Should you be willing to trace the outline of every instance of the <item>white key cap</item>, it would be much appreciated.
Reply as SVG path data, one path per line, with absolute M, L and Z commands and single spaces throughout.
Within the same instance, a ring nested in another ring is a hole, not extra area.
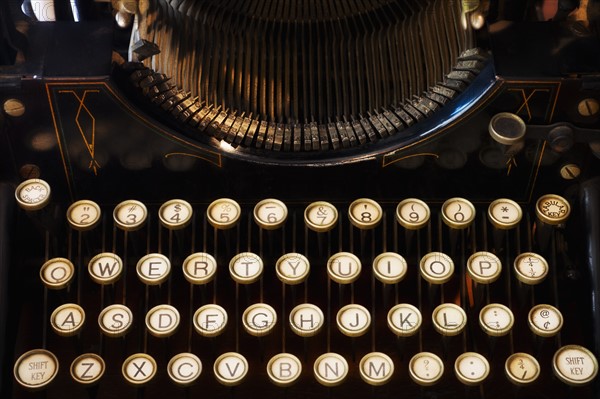
M 553 367 L 554 373 L 560 380 L 569 385 L 576 386 L 586 385 L 595 379 L 598 373 L 598 362 L 593 353 L 586 348 L 578 345 L 567 345 L 560 348 L 555 354 L 553 358 Z
M 244 284 L 250 284 L 258 281 L 263 271 L 263 260 L 257 255 L 250 252 L 245 252 L 237 255 L 231 259 L 229 266 L 230 275 L 237 283 Z
M 118 204 L 113 211 L 113 218 L 117 226 L 124 231 L 133 231 L 137 230 L 143 226 L 147 217 L 147 209 L 145 205 L 139 201 L 135 200 L 127 200 Z
M 293 384 L 300 376 L 302 372 L 302 365 L 299 359 L 295 355 L 288 353 L 279 353 L 270 359 L 267 365 L 267 372 L 269 377 L 273 384 L 282 387 L 287 387 Z
M 149 310 L 147 314 L 146 313 L 145 323 L 148 330 L 151 335 L 161 338 L 170 336 L 174 334 L 178 327 L 180 322 L 180 315 L 177 309 L 170 305 L 158 305 Z
M 105 362 L 99 355 L 92 353 L 87 353 L 79 356 L 75 359 L 73 361 L 70 368 L 70 372 L 72 377 L 76 382 L 87 385 L 94 384 L 104 375 L 105 369 Z
M 72 303 L 68 303 L 60 306 L 53 311 L 50 318 L 51 326 L 57 334 L 66 337 L 76 335 L 81 329 L 85 321 L 85 313 L 82 307 Z
M 500 259 L 495 255 L 489 252 L 481 251 L 482 252 L 477 252 L 470 256 L 467 261 L 467 273 L 474 281 L 480 284 L 489 284 L 497 280 L 501 276 L 502 267 Z
M 20 356 L 15 363 L 14 370 L 14 376 L 17 382 L 22 386 L 28 389 L 38 389 L 47 386 L 57 375 L 59 367 L 58 361 L 55 355 L 49 351 L 42 349 L 36 349 L 27 352 Z
M 374 386 L 378 386 L 386 384 L 392 378 L 394 371 L 394 364 L 391 358 L 386 354 L 379 352 L 372 352 L 364 355 L 359 364 L 360 377 L 367 383 Z
M 207 218 L 209 222 L 214 228 L 224 230 L 234 227 L 237 223 L 241 214 L 241 208 L 237 202 L 228 198 L 222 198 L 214 201 L 207 207 Z
M 49 260 L 43 264 L 40 270 L 40 277 L 42 281 L 47 288 L 56 290 L 64 288 L 68 286 L 74 276 L 75 270 L 74 266 L 70 260 L 58 257 Z
M 304 337 L 311 337 L 317 334 L 322 328 L 324 324 L 324 316 L 322 310 L 315 305 L 306 303 L 295 306 L 290 313 L 289 319 L 291 328 L 297 335 Z
M 274 230 L 280 228 L 286 221 L 288 214 L 288 210 L 286 206 L 282 201 L 275 199 L 265 199 L 256 204 L 254 211 L 254 219 L 260 227 L 266 230 Z
M 208 253 L 200 252 L 189 255 L 184 261 L 182 267 L 184 276 L 189 283 L 199 285 L 206 284 L 213 280 L 217 269 L 217 263 L 214 257 Z
M 388 311 L 387 320 L 388 326 L 393 333 L 401 337 L 413 336 L 419 329 L 422 323 L 422 319 L 421 312 L 415 306 L 408 304 L 397 304 Z
M 187 201 L 179 199 L 175 199 L 166 202 L 160 207 L 158 215 L 159 215 L 159 219 L 162 225 L 167 228 L 173 230 L 183 229 L 191 222 L 193 214 L 193 208 Z
M 540 304 L 533 307 L 528 314 L 528 323 L 531 330 L 537 335 L 544 337 L 551 337 L 557 334 L 561 330 L 563 323 L 563 317 L 560 311 L 553 306 L 546 304 Z
M 310 264 L 307 258 L 301 254 L 297 253 L 287 253 L 279 258 L 276 264 L 276 273 L 280 281 L 281 281 L 289 285 L 294 285 L 299 284 L 305 281 L 310 271 Z
M 507 306 L 500 304 L 494 303 L 487 305 L 481 309 L 479 316 L 479 323 L 482 329 L 490 336 L 502 336 L 509 333 L 514 323 L 514 317 L 512 312 Z
M 412 357 L 409 363 L 409 374 L 412 380 L 422 386 L 431 386 L 438 382 L 443 375 L 444 371 L 444 365 L 442 360 L 438 356 L 433 353 L 427 352 L 420 352 Z
M 395 284 L 401 281 L 407 273 L 407 262 L 401 255 L 391 252 L 385 252 L 376 257 L 373 262 L 373 273 L 378 280 L 385 284 Z
M 311 203 L 305 210 L 304 215 L 304 220 L 307 227 L 316 232 L 325 232 L 334 228 L 338 220 L 338 213 L 336 207 L 329 203 L 321 201 Z
M 540 366 L 537 360 L 533 356 L 526 353 L 515 353 L 508 357 L 505 363 L 505 372 L 509 380 L 516 385 L 526 385 L 535 381 L 540 376 Z
M 451 228 L 456 229 L 464 229 L 470 226 L 475 218 L 476 212 L 472 203 L 466 199 L 457 197 L 446 200 L 442 206 L 442 219 L 445 224 Z
M 98 320 L 99 326 L 104 334 L 110 337 L 120 337 L 126 334 L 133 324 L 133 315 L 130 309 L 124 305 L 118 304 L 114 304 L 103 309 L 99 315 Z
M 351 337 L 358 337 L 364 335 L 369 329 L 371 322 L 371 316 L 368 310 L 363 306 L 356 304 L 349 304 L 340 309 L 337 314 L 336 320 L 339 330 L 345 335 Z
M 228 319 L 227 312 L 221 306 L 214 304 L 208 304 L 197 309 L 193 317 L 194 327 L 197 333 L 205 337 L 214 337 L 222 333 L 226 326 Z
M 18 203 L 21 208 L 27 211 L 33 211 L 41 209 L 47 205 L 50 201 L 51 189 L 49 184 L 43 180 L 39 179 L 30 179 L 19 184 L 15 191 L 15 196 Z
M 98 204 L 89 200 L 81 200 L 72 204 L 67 211 L 67 220 L 69 224 L 74 230 L 83 231 L 90 230 L 97 226 L 101 219 L 101 210 Z
M 347 361 L 340 355 L 336 353 L 325 353 L 316 359 L 313 369 L 315 377 L 319 383 L 327 387 L 331 387 L 339 385 L 344 381 L 348 374 L 348 370 L 349 370 Z
M 381 221 L 383 213 L 381 206 L 374 200 L 366 198 L 362 198 L 354 201 L 350 204 L 348 212 L 350 221 L 357 228 L 364 230 L 372 229 L 376 227 Z
M 408 198 L 399 203 L 396 209 L 396 219 L 400 225 L 409 230 L 416 230 L 424 226 L 429 222 L 430 216 L 430 210 L 427 204 L 419 199 L 412 198 Z
M 157 369 L 156 361 L 150 355 L 143 353 L 137 353 L 128 357 L 124 362 L 122 366 L 122 373 L 127 382 L 136 386 L 141 386 L 152 380 L 156 373 Z
M 518 280 L 525 284 L 534 285 L 541 283 L 547 275 L 549 270 L 549 267 L 545 258 L 538 254 L 530 252 L 526 252 L 517 256 L 514 262 L 514 266 L 515 274 Z
M 486 358 L 478 353 L 472 352 L 465 352 L 456 359 L 454 368 L 457 378 L 465 385 L 473 386 L 481 384 L 487 377 L 489 375 L 490 369 L 489 363 Z
M 425 280 L 432 284 L 442 284 L 449 281 L 452 278 L 454 270 L 454 263 L 448 255 L 440 252 L 430 252 L 423 256 L 420 262 L 420 274 Z
M 340 284 L 349 284 L 357 280 L 361 271 L 361 261 L 354 255 L 347 252 L 339 252 L 339 253 L 332 255 L 327 262 L 327 271 L 330 278 L 334 281 Z
M 148 285 L 158 285 L 167 280 L 171 269 L 171 263 L 167 257 L 158 253 L 154 253 L 143 256 L 137 263 L 136 270 L 138 276 L 142 282 Z
M 99 284 L 112 284 L 119 279 L 123 271 L 123 263 L 121 258 L 117 254 L 107 252 L 101 253 L 93 257 L 88 264 L 88 271 L 90 276 L 93 281 Z
M 444 303 L 435 308 L 432 314 L 433 326 L 440 334 L 447 336 L 454 336 L 460 334 L 465 328 L 467 321 L 467 317 L 465 311 L 458 305 L 451 303 Z
M 167 366 L 167 371 L 169 376 L 174 383 L 180 386 L 186 387 L 194 383 L 200 375 L 202 371 L 202 364 L 200 359 L 195 355 L 191 353 L 179 353 L 171 358 Z
M 540 197 L 536 203 L 536 214 L 539 220 L 549 225 L 558 225 L 563 223 L 568 219 L 571 210 L 569 202 L 564 198 L 555 194 L 550 194 Z
M 275 326 L 277 321 L 277 315 L 275 310 L 270 305 L 263 303 L 255 303 L 257 304 L 250 305 L 244 312 L 242 316 L 242 320 L 244 328 L 249 334 L 259 337 L 269 334 Z
M 238 353 L 233 352 L 229 352 L 223 354 L 217 358 L 214 364 L 213 369 L 215 376 L 220 383 L 226 386 L 234 386 L 240 384 L 247 374 L 248 372 L 248 363 L 244 356 Z
M 494 201 L 488 206 L 488 218 L 496 228 L 504 230 L 510 229 L 518 225 L 522 217 L 522 210 L 518 203 L 509 199 L 502 198 Z

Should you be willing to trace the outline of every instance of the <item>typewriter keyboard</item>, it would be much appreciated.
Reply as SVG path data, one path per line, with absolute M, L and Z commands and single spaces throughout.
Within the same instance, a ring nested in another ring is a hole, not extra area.
M 90 200 L 77 201 L 61 213 L 66 216 L 58 222 L 46 204 L 51 190 L 38 181 L 17 188 L 17 199 L 44 233 L 31 235 L 31 250 L 44 256 L 18 266 L 19 303 L 13 305 L 19 314 L 14 359 L 13 397 L 76 398 L 279 397 L 283 398 L 364 397 L 583 398 L 592 396 L 591 384 L 599 370 L 595 356 L 586 348 L 589 338 L 581 321 L 589 319 L 591 311 L 581 304 L 582 281 L 569 278 L 569 202 L 558 195 L 545 195 L 527 209 L 509 199 L 474 204 L 463 198 L 453 198 L 441 203 L 410 198 L 397 201 L 376 201 L 365 197 L 350 203 L 316 201 L 307 203 L 266 199 L 250 203 L 221 198 L 211 203 L 189 203 L 178 198 L 159 205 L 130 200 L 103 207 Z

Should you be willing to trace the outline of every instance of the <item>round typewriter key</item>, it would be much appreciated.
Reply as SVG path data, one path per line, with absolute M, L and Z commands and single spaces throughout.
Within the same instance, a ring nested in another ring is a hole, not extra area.
M 222 333 L 227 324 L 228 318 L 227 312 L 221 306 L 214 304 L 207 304 L 196 310 L 193 317 L 194 327 L 197 333 L 205 337 L 215 337 Z
M 117 254 L 105 252 L 106 253 L 101 253 L 93 257 L 88 264 L 88 271 L 92 280 L 99 284 L 111 284 L 117 281 L 121 276 L 123 269 L 123 263 L 121 259 Z
M 488 305 L 481 309 L 479 316 L 479 323 L 482 329 L 490 336 L 502 336 L 509 333 L 514 323 L 514 317 L 512 311 L 504 305 L 496 303 Z
M 466 199 L 457 197 L 446 200 L 442 206 L 442 219 L 447 226 L 454 229 L 464 229 L 470 226 L 475 218 L 476 212 L 472 203 Z
M 430 252 L 423 256 L 420 262 L 420 274 L 425 280 L 432 284 L 442 284 L 448 282 L 452 277 L 454 270 L 454 263 L 448 255 L 440 252 Z
M 437 332 L 445 336 L 454 336 L 460 334 L 464 329 L 467 323 L 467 316 L 464 310 L 458 305 L 451 303 L 444 303 L 435 308 L 432 314 L 433 325 Z
M 361 261 L 354 255 L 347 252 L 341 252 L 331 256 L 327 263 L 327 271 L 330 279 L 340 284 L 350 284 L 357 280 L 361 271 Z
M 170 305 L 158 305 L 148 311 L 145 320 L 146 327 L 151 335 L 161 338 L 170 336 L 174 334 L 180 322 L 180 315 L 177 309 Z
M 593 353 L 584 347 L 577 345 L 567 345 L 558 349 L 553 358 L 553 369 L 554 373 L 560 380 L 569 385 L 574 386 L 580 386 L 588 384 L 596 378 L 598 371 L 598 362 Z
M 105 362 L 99 355 L 92 353 L 87 353 L 77 357 L 71 364 L 70 371 L 71 377 L 77 382 L 82 384 L 89 385 L 96 383 L 103 375 L 105 371 Z
M 75 268 L 71 261 L 65 258 L 59 258 L 61 257 L 51 259 L 44 263 L 40 269 L 40 277 L 44 285 L 49 289 L 56 289 L 54 290 L 65 288 L 71 281 L 75 272 Z
M 378 280 L 385 284 L 395 284 L 401 281 L 405 276 L 407 269 L 407 262 L 401 255 L 391 252 L 387 252 L 379 255 L 373 260 L 373 273 Z
M 184 276 L 189 283 L 199 285 L 206 284 L 213 280 L 217 269 L 217 263 L 213 256 L 204 252 L 200 252 L 189 255 L 184 261 L 182 267 Z
M 58 360 L 54 354 L 49 351 L 42 349 L 35 349 L 22 354 L 15 363 L 14 370 L 14 376 L 17 382 L 25 388 L 33 390 L 45 387 L 55 378 L 58 372 L 59 366 Z
M 161 206 L 158 213 L 161 224 L 167 229 L 176 230 L 184 228 L 190 223 L 193 213 L 193 207 L 186 201 L 178 199 L 174 199 L 166 202 Z
M 314 364 L 314 368 L 313 368 L 315 377 L 319 383 L 327 387 L 331 387 L 339 385 L 344 381 L 348 374 L 349 367 L 347 361 L 339 354 L 330 352 L 323 354 L 317 358 Z
M 277 315 L 275 310 L 270 305 L 263 303 L 256 303 L 251 305 L 243 312 L 242 319 L 244 329 L 250 334 L 258 337 L 266 335 L 270 333 L 274 327 L 277 321 Z
M 130 309 L 124 305 L 118 304 L 114 304 L 103 309 L 99 315 L 98 319 L 99 327 L 106 336 L 113 337 L 120 337 L 126 334 L 133 324 L 133 315 Z
M 465 352 L 456 359 L 454 368 L 457 378 L 464 384 L 470 386 L 478 385 L 486 379 L 490 371 L 489 361 L 483 356 L 478 353 L 472 352 Z
M 430 386 L 435 384 L 443 376 L 444 370 L 444 365 L 442 360 L 438 356 L 433 353 L 427 352 L 420 352 L 412 357 L 409 363 L 409 375 L 413 381 L 422 386 Z
M 295 306 L 290 313 L 289 319 L 291 328 L 297 335 L 304 337 L 311 337 L 315 335 L 320 331 L 324 324 L 324 316 L 322 311 L 318 306 L 311 304 L 306 303 Z
M 518 255 L 514 262 L 514 268 L 517 279 L 523 283 L 531 285 L 535 285 L 541 283 L 545 278 L 549 271 L 549 267 L 545 259 L 540 255 L 535 253 L 528 252 Z
M 250 284 L 258 281 L 262 274 L 263 270 L 263 261 L 258 255 L 249 252 L 245 252 L 237 255 L 231 259 L 229 266 L 231 276 L 237 283 L 244 284 Z
M 254 218 L 257 224 L 262 228 L 266 230 L 274 230 L 281 227 L 285 222 L 287 218 L 288 212 L 286 205 L 283 202 L 276 199 L 266 199 L 259 202 L 254 209 Z
M 557 334 L 563 326 L 563 318 L 561 312 L 553 306 L 546 304 L 541 304 L 533 307 L 528 314 L 528 323 L 531 330 L 537 335 L 543 337 L 551 337 Z
M 508 379 L 513 383 L 517 385 L 526 385 L 535 381 L 540 374 L 540 366 L 537 360 L 533 356 L 526 353 L 515 353 L 508 357 L 505 363 L 505 372 Z
M 152 380 L 156 373 L 157 369 L 156 361 L 150 355 L 143 353 L 138 353 L 130 356 L 125 360 L 122 366 L 122 373 L 126 381 L 135 386 L 141 386 Z
M 280 387 L 287 387 L 293 384 L 300 377 L 302 370 L 302 365 L 299 359 L 295 355 L 288 353 L 279 353 L 270 359 L 267 365 L 267 372 L 272 383 Z
M 374 386 L 378 386 L 386 384 L 392 378 L 394 371 L 394 364 L 391 358 L 386 354 L 379 352 L 372 352 L 367 354 L 360 360 L 359 369 L 361 378 L 367 383 Z
M 136 269 L 138 276 L 142 282 L 148 285 L 158 285 L 167 280 L 171 269 L 171 265 L 169 259 L 164 255 L 156 253 L 152 253 L 145 256 L 140 259 L 137 264 Z
M 558 225 L 564 223 L 570 215 L 570 203 L 564 198 L 554 194 L 548 194 L 539 198 L 536 204 L 536 214 L 539 220 L 549 225 Z
M 222 384 L 226 386 L 232 386 L 239 385 L 247 374 L 248 370 L 248 363 L 244 356 L 238 353 L 232 352 L 222 354 L 216 360 L 213 368 L 216 379 Z
M 489 252 L 481 251 L 471 255 L 467 261 L 467 271 L 469 276 L 476 282 L 480 284 L 489 284 L 497 280 L 500 276 L 502 269 L 501 262 L 496 255 Z
M 307 227 L 316 232 L 325 232 L 331 230 L 336 224 L 338 220 L 338 213 L 336 207 L 329 203 L 321 201 L 311 203 L 305 210 L 304 219 Z
M 419 199 L 410 198 L 404 200 L 399 203 L 396 209 L 396 219 L 400 225 L 409 230 L 416 230 L 421 228 L 429 222 L 430 216 L 430 210 L 427 204 Z
M 276 264 L 276 273 L 280 281 L 286 284 L 291 285 L 299 284 L 305 281 L 310 271 L 310 265 L 308 259 L 300 253 L 287 253 L 279 258 Z
M 127 200 L 118 204 L 113 211 L 113 217 L 116 225 L 121 229 L 127 231 L 134 231 L 142 227 L 146 220 L 147 216 L 147 209 L 145 205 L 139 201 L 135 200 Z
M 82 307 L 74 303 L 69 303 L 60 306 L 53 311 L 50 318 L 51 325 L 55 332 L 60 335 L 66 337 L 76 335 L 81 329 L 85 321 L 85 313 Z
M 174 383 L 180 386 L 185 387 L 194 383 L 200 375 L 202 371 L 202 364 L 200 359 L 195 355 L 191 353 L 179 353 L 171 358 L 167 366 L 167 371 L 169 376 Z
M 376 201 L 366 198 L 362 198 L 356 200 L 350 204 L 348 212 L 350 221 L 357 228 L 364 230 L 375 228 L 381 221 L 383 213 L 381 206 Z
M 509 199 L 502 198 L 494 201 L 488 206 L 488 218 L 493 225 L 498 229 L 505 230 L 510 229 L 518 225 L 522 218 L 522 210 L 518 203 Z
M 345 335 L 351 337 L 356 337 L 364 335 L 369 329 L 371 322 L 371 316 L 368 310 L 363 306 L 356 304 L 350 304 L 343 307 L 338 311 L 336 319 L 338 329 Z
M 421 312 L 413 305 L 402 303 L 404 304 L 398 304 L 391 308 L 387 315 L 387 322 L 390 329 L 394 334 L 400 337 L 406 337 L 414 335 L 419 329 L 422 323 L 422 319 Z
M 237 223 L 241 214 L 241 208 L 237 202 L 228 198 L 222 198 L 214 201 L 207 207 L 207 218 L 210 224 L 215 228 L 225 230 L 234 227 Z
M 502 112 L 493 116 L 490 121 L 488 127 L 488 131 L 491 137 L 497 142 L 504 145 L 513 145 L 521 141 L 525 135 L 526 131 L 526 126 L 523 120 L 518 115 L 507 112 Z
M 49 184 L 43 180 L 39 179 L 30 179 L 23 182 L 16 188 L 15 195 L 18 204 L 23 210 L 30 211 L 35 211 L 44 208 L 49 203 L 51 191 Z
M 89 200 L 81 200 L 72 204 L 67 211 L 67 219 L 70 226 L 74 229 L 80 231 L 84 231 L 92 229 L 97 226 L 101 218 L 101 210 L 98 204 Z

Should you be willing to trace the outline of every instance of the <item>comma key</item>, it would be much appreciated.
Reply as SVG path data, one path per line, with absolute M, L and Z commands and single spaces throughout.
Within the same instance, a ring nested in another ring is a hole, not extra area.
M 14 375 L 17 382 L 22 386 L 29 389 L 38 389 L 47 386 L 57 375 L 59 367 L 58 361 L 55 355 L 49 351 L 42 349 L 36 349 L 27 352 L 20 356 L 15 363 L 14 370 Z

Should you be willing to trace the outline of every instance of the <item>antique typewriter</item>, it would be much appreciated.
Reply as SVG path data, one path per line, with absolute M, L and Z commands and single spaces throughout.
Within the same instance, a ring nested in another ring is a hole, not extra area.
M 600 2 L 596 0 L 253 0 L 115 0 L 111 2 L 11 0 L 1 3 L 0 51 L 0 398 L 29 398 L 600 398 L 598 374 L 600 347 Z

